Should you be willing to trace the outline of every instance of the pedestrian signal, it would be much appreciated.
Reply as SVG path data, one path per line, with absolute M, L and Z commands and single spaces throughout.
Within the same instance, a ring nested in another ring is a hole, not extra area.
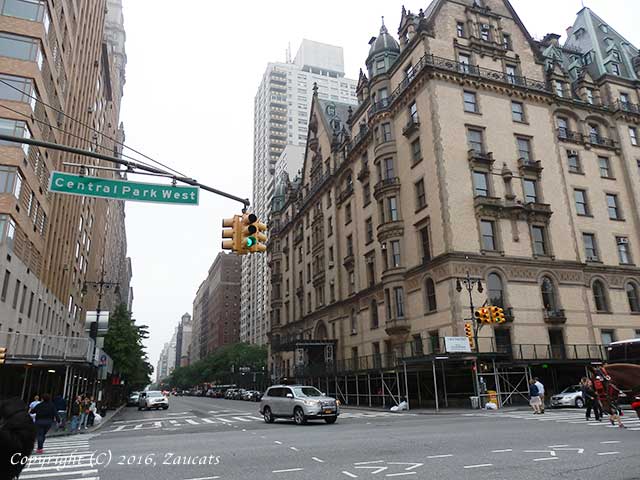
M 230 250 L 236 253 L 240 253 L 241 248 L 240 227 L 240 221 L 241 217 L 239 215 L 235 215 L 231 218 L 223 219 L 222 224 L 223 228 L 222 233 L 222 239 L 226 238 L 231 240 L 222 240 L 222 250 Z

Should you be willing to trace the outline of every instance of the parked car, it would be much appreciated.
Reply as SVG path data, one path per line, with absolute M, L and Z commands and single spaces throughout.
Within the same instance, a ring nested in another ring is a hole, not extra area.
M 583 399 L 580 385 L 573 385 L 566 388 L 559 393 L 552 396 L 550 400 L 550 404 L 551 408 L 568 407 L 584 408 L 584 399 Z
M 237 389 L 231 388 L 229 389 L 227 389 L 224 396 L 225 399 L 232 399 L 234 396 Z
M 138 405 L 139 397 L 139 392 L 135 391 L 134 391 L 132 392 L 131 392 L 127 399 L 127 406 L 136 406 Z
M 253 390 L 246 392 L 244 400 L 251 401 L 259 402 L 262 397 L 262 393 L 258 391 L 254 390 Z
M 293 418 L 297 425 L 302 425 L 312 419 L 324 419 L 326 423 L 331 424 L 335 423 L 340 413 L 336 399 L 327 396 L 312 386 L 292 385 L 277 385 L 269 388 L 262 397 L 259 411 L 263 416 L 265 423 L 273 423 L 276 418 Z
M 143 408 L 147 410 L 152 409 L 159 409 L 161 408 L 165 410 L 169 408 L 169 402 L 167 397 L 160 391 L 149 391 L 145 392 L 141 392 L 139 398 L 138 406 L 138 410 L 142 410 Z

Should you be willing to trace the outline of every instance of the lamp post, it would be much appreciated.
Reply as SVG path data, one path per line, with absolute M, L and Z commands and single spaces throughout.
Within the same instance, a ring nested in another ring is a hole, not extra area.
M 105 275 L 104 264 L 103 262 L 100 281 L 96 282 L 85 281 L 82 288 L 81 292 L 83 296 L 87 294 L 89 286 L 95 288 L 98 294 L 98 301 L 96 310 L 97 316 L 95 327 L 92 325 L 90 333 L 90 337 L 96 341 L 98 329 L 98 321 L 99 323 L 102 304 L 102 299 L 104 295 L 104 289 L 114 287 L 114 291 L 116 295 L 119 295 L 119 282 L 109 282 L 104 279 Z
M 466 277 L 456 279 L 456 289 L 458 293 L 462 292 L 463 286 L 467 291 L 469 296 L 470 312 L 470 320 L 473 326 L 475 349 L 476 353 L 479 353 L 478 334 L 478 325 L 475 319 L 475 308 L 473 302 L 472 293 L 475 287 L 479 293 L 482 293 L 484 290 L 480 279 L 471 278 L 469 271 L 467 271 Z

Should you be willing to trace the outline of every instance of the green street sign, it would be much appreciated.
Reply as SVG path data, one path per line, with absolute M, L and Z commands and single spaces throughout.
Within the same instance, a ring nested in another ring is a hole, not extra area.
M 50 192 L 74 195 L 96 197 L 111 199 L 157 203 L 175 204 L 198 205 L 199 199 L 199 188 L 190 186 L 176 186 L 156 184 L 151 184 L 76 175 L 57 171 L 51 173 L 49 185 Z

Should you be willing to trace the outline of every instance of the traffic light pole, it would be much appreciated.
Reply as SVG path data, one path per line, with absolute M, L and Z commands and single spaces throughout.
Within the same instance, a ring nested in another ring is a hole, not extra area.
M 470 309 L 470 317 L 473 328 L 474 342 L 474 349 L 476 353 L 479 353 L 478 333 L 479 329 L 479 325 L 475 317 L 475 310 L 472 293 L 477 283 L 477 289 L 479 293 L 483 293 L 483 288 L 480 279 L 472 279 L 468 270 L 465 277 L 456 279 L 456 290 L 461 293 L 463 284 L 468 293 Z
M 211 193 L 242 203 L 245 209 L 250 206 L 250 201 L 203 184 L 191 178 L 181 176 L 172 174 L 168 171 L 131 161 L 78 148 L 30 138 L 19 137 L 0 133 L 0 141 L 31 145 L 54 150 L 85 156 L 102 160 L 126 167 L 129 173 L 135 173 L 134 169 L 140 170 L 161 176 L 170 177 L 175 181 L 198 187 Z

